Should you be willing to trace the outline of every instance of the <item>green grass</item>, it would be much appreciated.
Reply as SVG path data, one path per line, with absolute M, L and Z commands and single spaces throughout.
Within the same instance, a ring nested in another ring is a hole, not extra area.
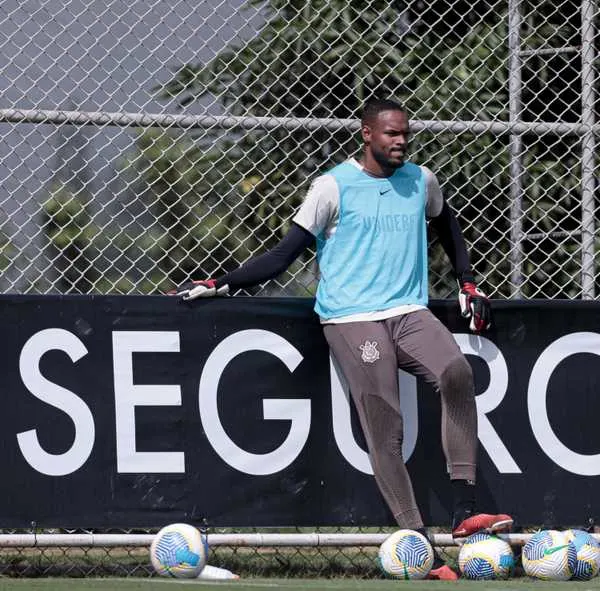
M 420 591 L 439 591 L 458 586 L 464 590 L 481 591 L 522 591 L 530 589 L 534 591 L 552 591 L 562 589 L 586 591 L 600 591 L 600 577 L 587 582 L 551 582 L 535 581 L 523 578 L 514 578 L 507 581 L 484 582 L 466 581 L 451 582 L 429 581 L 400 581 L 376 579 L 318 579 L 252 578 L 212 583 L 193 580 L 169 580 L 153 578 L 107 578 L 103 579 L 93 578 L 70 579 L 58 578 L 40 578 L 0 579 L 0 591 L 106 591 L 111 590 L 122 591 L 174 591 L 182 586 L 193 586 L 200 591 L 270 591 L 274 589 L 351 591 L 358 590 L 390 590 L 402 588 Z

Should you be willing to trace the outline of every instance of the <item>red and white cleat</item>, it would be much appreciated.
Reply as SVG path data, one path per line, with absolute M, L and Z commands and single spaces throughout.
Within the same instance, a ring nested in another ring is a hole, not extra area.
M 478 532 L 483 531 L 489 533 L 500 533 L 509 531 L 513 523 L 513 518 L 506 514 L 492 514 L 478 513 L 465 519 L 457 526 L 452 530 L 452 536 L 456 538 L 466 537 Z

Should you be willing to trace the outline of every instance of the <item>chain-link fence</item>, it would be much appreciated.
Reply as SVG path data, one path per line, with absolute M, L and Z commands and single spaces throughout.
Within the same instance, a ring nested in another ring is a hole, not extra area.
M 208 564 L 228 570 L 243 577 L 252 576 L 336 576 L 374 578 L 382 576 L 377 559 L 378 548 L 394 529 L 390 528 L 315 528 L 306 533 L 307 528 L 289 528 L 260 532 L 245 530 L 234 533 L 229 530 L 201 530 L 208 536 Z M 11 576 L 148 576 L 157 574 L 151 566 L 149 548 L 157 529 L 142 534 L 124 530 L 118 533 L 97 533 L 81 530 L 44 533 L 18 532 L 0 535 L 0 574 Z M 456 567 L 459 548 L 450 533 L 430 533 L 430 538 L 439 555 Z M 500 534 L 512 547 L 517 557 L 521 548 L 531 537 L 532 533 Z M 600 540 L 599 534 L 593 533 L 595 539 Z
M 435 170 L 465 232 L 476 272 L 485 290 L 495 297 L 594 298 L 598 290 L 597 183 L 597 8 L 595 0 L 420 0 L 416 2 L 363 0 L 103 0 L 4 0 L 0 5 L 1 92 L 0 119 L 0 291 L 22 293 L 159 293 L 189 277 L 213 277 L 272 247 L 286 231 L 312 177 L 359 150 L 357 115 L 365 98 L 375 95 L 395 97 L 407 106 L 413 126 L 412 158 Z M 246 293 L 311 295 L 315 281 L 314 253 L 308 252 L 280 278 Z M 71 550 L 3 550 L 3 572 L 51 573 Z M 432 236 L 431 291 L 433 297 L 449 297 L 454 290 L 448 263 Z M 80 549 L 77 560 L 66 561 L 75 574 L 85 574 L 106 556 L 115 570 L 114 550 Z M 127 572 L 147 572 L 147 556 L 124 550 Z M 327 562 L 349 564 L 346 550 Z M 243 550 L 261 562 L 269 553 Z M 34 566 L 18 567 L 35 551 Z
M 287 528 L 266 533 L 246 530 L 242 533 L 216 529 L 202 530 L 208 536 L 208 564 L 228 570 L 243 577 L 252 576 L 265 576 L 306 577 L 310 576 L 376 578 L 382 576 L 377 559 L 378 549 L 394 528 L 316 528 L 306 533 L 307 528 Z M 38 534 L 30 532 L 26 533 L 0 534 L 0 574 L 11 576 L 151 576 L 156 574 L 151 565 L 149 548 L 157 529 L 142 534 L 124 530 L 118 533 L 97 533 L 81 530 Z M 449 533 L 430 532 L 429 536 L 438 553 L 447 563 L 457 567 L 459 546 Z M 520 556 L 521 548 L 533 535 L 532 531 L 498 535 L 512 546 L 516 559 Z M 594 539 L 600 541 L 598 528 L 588 528 Z M 514 573 L 517 577 L 523 574 L 517 559 Z
M 208 277 L 227 271 L 275 244 L 286 231 L 311 177 L 359 150 L 357 114 L 366 96 L 393 96 L 407 105 L 413 124 L 412 158 L 435 170 L 466 234 L 476 271 L 485 289 L 495 297 L 594 298 L 598 284 L 596 217 L 597 8 L 595 0 L 422 0 L 415 2 L 313 0 L 309 1 L 253 0 L 147 2 L 142 0 L 6 2 L 0 8 L 1 85 L 0 138 L 3 183 L 0 192 L 0 291 L 24 293 L 157 293 L 191 276 Z M 315 280 L 313 253 L 307 252 L 285 275 L 249 293 L 311 295 Z M 446 298 L 454 292 L 448 263 L 435 243 L 432 247 L 431 295 Z
M 377 561 L 378 547 L 394 528 L 315 528 L 306 533 L 309 528 L 288 528 L 257 531 L 246 528 L 238 531 L 215 529 L 201 530 L 208 535 L 208 564 L 229 570 L 241 576 L 327 576 L 370 577 L 381 576 Z M 17 577 L 58 576 L 156 576 L 150 561 L 149 547 L 157 529 L 148 529 L 144 534 L 127 530 L 99 533 L 83 530 L 53 530 L 35 533 L 14 531 L 0 534 L 0 575 Z M 451 536 L 433 534 L 433 541 L 441 555 L 451 561 L 456 561 L 457 547 L 445 539 Z M 523 543 L 520 539 L 510 540 L 515 546 Z

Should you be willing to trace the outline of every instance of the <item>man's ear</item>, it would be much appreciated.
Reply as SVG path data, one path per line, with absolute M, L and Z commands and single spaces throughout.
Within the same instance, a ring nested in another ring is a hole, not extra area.
M 362 125 L 361 132 L 362 137 L 363 141 L 367 144 L 370 143 L 371 135 L 371 130 L 369 126 L 367 125 Z

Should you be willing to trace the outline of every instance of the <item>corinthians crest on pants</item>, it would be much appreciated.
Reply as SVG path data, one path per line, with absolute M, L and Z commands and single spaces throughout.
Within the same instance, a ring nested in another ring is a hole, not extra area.
M 380 358 L 380 353 L 377 347 L 378 343 L 375 341 L 371 342 L 366 340 L 364 344 L 359 346 L 360 350 L 362 351 L 361 358 L 365 363 L 373 363 Z

